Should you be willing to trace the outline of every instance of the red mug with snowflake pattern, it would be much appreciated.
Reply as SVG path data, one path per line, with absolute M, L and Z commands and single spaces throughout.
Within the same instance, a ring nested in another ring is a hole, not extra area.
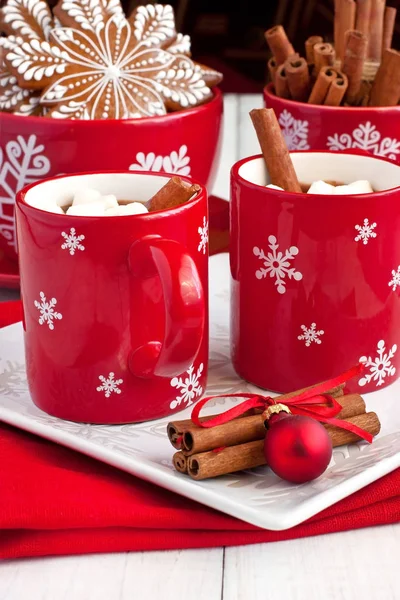
M 382 156 L 400 164 L 400 106 L 386 107 L 335 107 L 309 104 L 280 98 L 275 95 L 273 85 L 269 84 L 264 89 L 264 103 L 269 108 L 273 108 L 276 114 L 288 146 L 289 150 L 322 150 L 341 151 L 354 148 L 365 151 L 377 156 Z
M 231 174 L 231 230 L 232 320 L 231 343 L 233 364 L 238 374 L 246 380 L 263 388 L 279 392 L 289 392 L 338 375 L 360 361 L 365 363 L 364 375 L 349 383 L 349 389 L 358 393 L 376 390 L 391 383 L 399 376 L 400 362 L 400 183 L 400 166 L 388 160 L 360 154 L 305 151 L 291 154 L 299 180 L 307 184 L 317 180 L 332 180 L 348 183 L 361 179 L 368 179 L 376 193 L 349 196 L 343 195 L 330 196 L 298 194 L 266 188 L 269 178 L 262 156 L 254 156 L 240 161 L 233 166 Z
M 16 115 L 0 112 L 0 248 L 9 258 L 17 260 L 14 220 L 15 194 L 22 188 L 30 183 L 60 174 L 112 170 L 134 170 L 171 173 L 181 176 L 189 176 L 205 185 L 212 186 L 218 163 L 220 145 L 219 135 L 222 118 L 222 93 L 214 88 L 214 98 L 205 104 L 165 115 L 138 119 L 104 120 L 70 120 Z
M 39 201 L 50 198 L 66 203 L 78 189 L 90 188 L 125 199 L 147 200 L 169 179 L 165 175 L 131 172 L 117 172 L 63 176 L 30 185 L 17 194 L 17 232 L 24 316 L 23 320 L 27 374 L 30 392 L 34 403 L 47 413 L 67 420 L 105 424 L 136 422 L 167 416 L 192 404 L 202 395 L 207 375 L 208 345 L 208 231 L 207 194 L 204 185 L 194 198 L 179 207 L 140 215 L 107 217 L 81 217 L 45 212 L 35 207 Z

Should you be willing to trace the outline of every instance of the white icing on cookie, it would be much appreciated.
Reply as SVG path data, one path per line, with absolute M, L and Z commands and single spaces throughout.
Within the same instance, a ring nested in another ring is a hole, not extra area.
M 77 102 L 71 101 L 66 104 L 62 104 L 58 109 L 54 109 L 50 111 L 51 117 L 59 119 L 84 120 L 89 120 L 90 116 L 86 108 L 86 102 Z
M 60 11 L 65 12 L 67 16 L 75 21 L 83 30 L 95 32 L 96 33 L 105 27 L 104 16 L 104 11 L 103 0 L 64 0 L 60 7 Z
M 190 57 L 191 49 L 191 40 L 189 35 L 183 35 L 182 33 L 178 33 L 176 38 L 174 42 L 167 47 L 169 53 L 176 54 L 182 54 Z
M 34 114 L 38 114 L 40 98 L 39 96 L 31 96 L 20 105 L 17 110 L 14 111 L 14 114 L 25 116 L 30 116 Z
M 145 6 L 139 6 L 134 12 L 129 20 L 133 23 L 133 32 L 137 41 L 148 47 L 161 47 L 165 45 L 176 37 L 174 14 L 172 6 L 158 4 L 154 5 L 150 4 Z
M 19 75 L 23 76 L 24 81 L 28 82 L 33 80 L 39 82 L 46 78 L 48 79 L 54 76 L 55 73 L 60 74 L 64 73 L 69 56 L 66 52 L 62 52 L 57 46 L 51 45 L 46 41 L 42 41 L 34 39 L 29 42 L 25 42 L 20 46 L 15 46 L 13 50 L 7 53 L 6 58 L 14 69 L 16 69 Z
M 15 33 L 24 37 L 39 39 L 47 38 L 52 26 L 52 20 L 50 11 L 48 5 L 42 0 L 9 0 L 2 10 L 2 21 Z
M 187 108 L 205 100 L 210 95 L 210 91 L 202 78 L 202 73 L 201 68 L 193 63 L 190 59 L 178 55 L 174 64 L 171 69 L 160 71 L 156 78 L 156 88 L 164 97 L 180 107 Z

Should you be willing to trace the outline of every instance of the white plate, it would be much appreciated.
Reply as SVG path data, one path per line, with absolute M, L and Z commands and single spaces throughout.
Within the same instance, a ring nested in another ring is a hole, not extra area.
M 48 416 L 34 406 L 30 398 L 25 377 L 22 326 L 17 324 L 0 330 L 0 419 L 8 423 L 69 447 L 218 510 L 260 527 L 275 530 L 287 529 L 300 523 L 400 466 L 400 380 L 391 386 L 366 397 L 368 409 L 378 411 L 382 424 L 381 433 L 371 446 L 364 443 L 335 449 L 331 465 L 324 475 L 314 482 L 300 485 L 285 483 L 264 467 L 197 483 L 187 476 L 176 473 L 173 469 L 171 459 L 174 449 L 170 446 L 166 434 L 166 419 L 134 425 L 106 426 L 77 424 Z M 235 374 L 229 360 L 229 265 L 227 254 L 211 258 L 210 285 L 211 311 L 211 359 L 207 395 L 245 391 L 259 391 L 256 387 L 242 381 Z M 213 401 L 208 408 L 209 412 L 223 411 L 240 400 L 230 398 Z M 179 413 L 179 418 L 189 418 L 191 407 Z

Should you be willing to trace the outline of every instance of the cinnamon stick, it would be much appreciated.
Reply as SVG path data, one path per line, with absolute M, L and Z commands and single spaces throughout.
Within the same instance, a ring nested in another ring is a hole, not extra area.
M 369 102 L 369 98 L 372 86 L 373 85 L 369 82 L 363 80 L 361 83 L 359 91 L 355 99 L 354 98 L 353 106 L 368 106 Z
M 167 431 L 168 437 L 171 443 L 176 449 L 180 449 L 182 444 L 182 437 L 184 432 L 196 429 L 201 429 L 190 419 L 186 419 L 184 420 L 178 420 L 169 422 L 167 426 Z M 344 383 L 326 392 L 339 401 L 342 407 L 349 402 L 343 399 L 346 397 L 343 395 Z M 276 400 L 282 402 L 303 392 L 311 390 L 321 384 L 315 384 L 277 397 Z M 259 409 L 251 409 L 235 418 L 242 418 L 263 412 Z M 218 416 L 219 413 L 215 414 L 200 417 L 199 421 L 203 422 Z M 357 412 L 352 414 L 358 414 Z
M 376 413 L 372 412 L 367 412 L 369 413 L 362 414 L 346 419 L 346 421 L 355 425 L 366 431 L 375 437 L 380 432 L 381 426 L 379 419 Z M 329 435 L 331 438 L 333 447 L 335 447 L 360 441 L 360 439 L 358 435 L 349 431 L 342 429 L 333 425 L 325 425 Z
M 359 31 L 348 31 L 346 35 L 345 50 L 342 71 L 348 78 L 348 85 L 344 100 L 350 104 L 353 104 L 357 97 L 361 86 L 363 67 L 366 56 L 368 44 L 368 37 Z
M 184 182 L 179 177 L 174 176 L 149 200 L 145 204 L 150 212 L 176 207 L 186 202 L 195 194 L 200 190 L 200 186 L 196 184 L 190 185 Z
M 195 425 L 191 419 L 187 419 L 183 420 L 180 420 L 169 422 L 167 426 L 167 434 L 170 442 L 177 450 L 181 449 L 183 438 L 184 432 L 201 429 L 199 426 Z M 261 413 L 261 410 L 251 409 L 240 415 L 234 420 Z M 200 422 L 204 422 L 218 416 L 219 413 L 215 414 L 209 415 L 199 418 Z
M 288 38 L 284 29 L 281 25 L 277 25 L 267 30 L 264 35 L 267 43 L 273 55 L 278 66 L 285 62 L 289 56 L 291 56 L 295 52 L 293 47 Z
M 266 433 L 263 421 L 260 414 L 245 417 L 239 420 L 233 420 L 218 426 L 207 428 L 203 428 L 199 427 L 184 431 L 182 442 L 182 452 L 187 456 L 211 450 L 222 447 L 233 446 L 264 438 Z M 365 412 L 365 403 L 360 395 L 355 394 L 340 397 L 340 403 L 343 407 L 337 418 L 344 419 L 358 415 Z M 279 401 L 284 403 L 284 398 L 280 396 Z
M 341 75 L 336 78 L 331 84 L 328 91 L 327 95 L 324 101 L 324 105 L 331 106 L 339 106 L 343 99 L 347 90 L 348 85 L 348 81 L 346 75 Z
M 384 14 L 383 34 L 382 41 L 382 53 L 386 49 L 391 47 L 397 12 L 397 9 L 393 7 L 386 7 Z
M 336 71 L 330 67 L 323 67 L 319 72 L 315 83 L 313 87 L 309 98 L 307 103 L 313 104 L 322 105 L 325 99 L 332 81 L 336 79 L 337 75 Z
M 268 64 L 268 69 L 271 81 L 274 83 L 275 83 L 275 76 L 278 66 L 274 57 L 273 57 L 269 59 Z
M 273 109 L 255 109 L 249 112 L 258 138 L 270 179 L 271 184 L 281 187 L 287 191 L 301 193 L 301 188 L 284 138 L 274 111 Z
M 335 47 L 336 55 L 340 61 L 343 61 L 344 55 L 345 35 L 348 30 L 353 30 L 355 25 L 356 4 L 355 4 L 354 0 L 335 0 L 335 19 L 334 23 L 335 31 Z
M 188 461 L 186 456 L 181 452 L 176 452 L 173 456 L 173 464 L 176 470 L 181 473 L 187 473 L 188 469 Z
M 201 480 L 231 473 L 238 471 L 257 467 L 266 464 L 264 453 L 264 439 L 254 441 L 225 448 L 218 451 L 213 450 L 206 452 L 195 454 L 189 457 L 188 462 L 188 473 L 190 477 L 196 480 Z M 380 423 L 376 413 L 370 412 L 347 419 L 347 421 L 360 427 L 374 436 L 378 434 L 380 430 Z M 330 425 L 325 426 L 331 438 L 333 448 L 346 444 L 352 443 L 360 440 L 359 436 L 346 430 Z
M 356 14 L 355 29 L 368 37 L 369 33 L 370 24 L 371 8 L 371 0 L 357 0 L 356 10 Z
M 285 63 L 285 67 L 289 90 L 292 99 L 301 102 L 306 102 L 310 91 L 310 81 L 308 65 L 304 58 L 296 58 L 292 59 L 288 59 Z
M 367 57 L 372 60 L 377 61 L 381 61 L 384 24 L 384 17 L 386 0 L 371 0 L 370 28 L 369 29 L 369 40 Z
M 220 451 L 211 451 L 193 455 L 188 458 L 188 473 L 191 478 L 197 480 L 201 480 L 260 466 L 266 464 L 264 453 L 264 439 L 255 441 L 240 445 L 228 447 Z
M 391 49 L 386 49 L 383 54 L 381 63 L 372 86 L 369 101 L 370 106 L 394 106 L 399 102 L 400 96 L 400 53 Z
M 290 95 L 287 77 L 286 74 L 285 65 L 283 64 L 277 68 L 275 75 L 275 79 L 274 83 L 276 95 L 281 98 L 290 99 Z
M 317 44 L 323 43 L 323 39 L 322 36 L 318 36 L 314 35 L 316 36 L 311 36 L 306 40 L 305 45 L 306 56 L 306 60 L 309 65 L 314 64 L 314 46 Z
M 335 51 L 334 47 L 330 44 L 326 43 L 319 43 L 314 46 L 314 57 L 315 73 L 317 76 L 322 67 L 327 66 L 333 66 L 335 61 Z

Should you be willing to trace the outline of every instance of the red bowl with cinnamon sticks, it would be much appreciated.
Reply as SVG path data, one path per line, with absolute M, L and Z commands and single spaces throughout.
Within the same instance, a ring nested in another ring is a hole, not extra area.
M 374 155 L 387 158 L 400 164 L 400 106 L 382 107 L 353 107 L 317 105 L 280 98 L 275 93 L 272 82 L 264 88 L 264 102 L 266 107 L 274 109 L 284 135 L 289 150 L 323 150 L 340 151 L 353 148 L 366 151 Z

